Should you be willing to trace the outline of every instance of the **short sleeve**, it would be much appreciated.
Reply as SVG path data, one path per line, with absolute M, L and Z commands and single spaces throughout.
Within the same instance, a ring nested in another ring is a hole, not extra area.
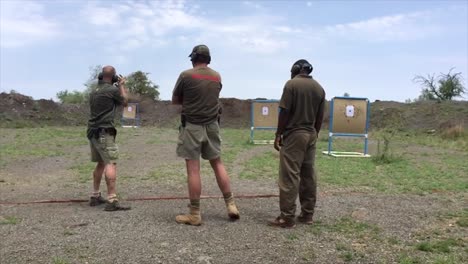
M 184 74 L 182 73 L 181 73 L 175 85 L 173 92 L 173 96 L 182 97 L 183 95 L 184 78 Z
M 123 104 L 124 100 L 125 100 L 123 96 L 121 95 L 120 90 L 119 88 L 115 87 L 113 87 L 112 90 L 112 96 L 115 102 L 119 105 Z
M 284 109 L 291 110 L 293 97 L 291 87 L 288 86 L 288 83 L 286 83 L 285 87 L 284 87 L 282 96 L 280 102 L 279 106 Z

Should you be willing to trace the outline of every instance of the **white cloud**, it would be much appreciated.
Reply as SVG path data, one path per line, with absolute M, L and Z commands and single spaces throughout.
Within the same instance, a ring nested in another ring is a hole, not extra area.
M 365 20 L 343 24 L 339 24 L 326 27 L 325 31 L 330 35 L 339 37 L 370 41 L 387 41 L 410 40 L 424 37 L 437 31 L 437 26 L 429 26 L 431 14 L 428 12 L 417 12 L 413 13 L 397 14 L 396 15 L 377 17 Z
M 263 6 L 261 5 L 257 2 L 248 1 L 244 1 L 243 4 L 248 7 L 250 8 L 259 9 L 263 9 Z
M 125 44 L 119 44 L 120 49 L 127 50 L 138 48 L 145 45 L 165 45 L 171 42 L 185 41 L 191 33 L 197 34 L 197 40 L 206 40 L 219 41 L 220 37 L 229 45 L 237 45 L 242 42 L 244 51 L 264 53 L 273 53 L 287 46 L 288 41 L 283 39 L 280 35 L 298 32 L 284 25 L 278 25 L 276 17 L 257 15 L 248 17 L 244 16 L 228 17 L 223 20 L 206 18 L 196 15 L 200 8 L 198 5 L 189 5 L 184 0 L 172 1 L 130 2 L 113 4 L 114 15 L 107 15 L 103 12 L 110 8 L 98 2 L 90 4 L 82 11 L 83 17 L 93 26 L 118 31 L 116 42 Z M 257 5 L 251 2 L 244 2 L 245 5 Z M 184 35 L 185 39 L 180 39 L 180 35 Z
M 0 47 L 15 47 L 24 46 L 55 37 L 60 34 L 58 23 L 46 16 L 42 5 L 36 2 L 26 1 L 0 1 Z

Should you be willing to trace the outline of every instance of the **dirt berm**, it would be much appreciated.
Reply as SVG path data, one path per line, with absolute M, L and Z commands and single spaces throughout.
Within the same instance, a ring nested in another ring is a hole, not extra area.
M 409 104 L 389 101 L 377 101 L 371 104 L 371 129 L 379 129 L 387 127 L 425 131 L 430 130 L 436 130 L 460 124 L 466 128 L 468 127 L 468 101 L 462 101 L 434 102 L 430 101 L 418 102 Z M 0 127 L 11 127 L 18 128 L 50 125 L 57 126 L 79 126 L 86 125 L 89 109 L 87 104 L 62 104 L 50 100 L 34 100 L 30 97 L 17 93 L 0 93 Z M 179 120 L 180 107 L 172 105 L 170 101 L 157 101 L 136 99 L 140 104 L 142 126 L 177 127 Z M 250 124 L 250 109 L 252 100 L 241 100 L 233 98 L 221 98 L 223 112 L 221 122 L 223 127 L 238 128 L 248 128 Z M 328 110 L 325 119 L 325 124 L 328 124 Z

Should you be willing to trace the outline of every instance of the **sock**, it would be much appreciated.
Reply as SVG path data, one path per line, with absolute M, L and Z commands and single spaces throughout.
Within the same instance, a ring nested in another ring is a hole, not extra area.
M 111 195 L 108 195 L 108 201 L 110 202 L 114 202 L 112 201 L 118 200 L 117 197 L 117 195 L 115 194 Z
M 190 205 L 192 208 L 196 208 L 199 209 L 200 207 L 200 199 L 190 199 Z
M 232 192 L 227 192 L 229 193 L 224 193 L 223 196 L 226 203 L 232 202 L 234 199 Z
M 93 197 L 97 197 L 96 198 L 101 196 L 101 192 L 99 191 L 97 192 L 93 192 L 91 196 Z

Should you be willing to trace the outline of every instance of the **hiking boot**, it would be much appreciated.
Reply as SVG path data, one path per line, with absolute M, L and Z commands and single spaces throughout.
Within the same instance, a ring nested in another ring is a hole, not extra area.
M 189 206 L 190 210 L 190 212 L 189 214 L 181 215 L 177 215 L 176 218 L 176 222 L 178 223 L 185 224 L 189 225 L 200 226 L 202 222 L 201 219 L 200 208 L 196 208 L 191 206 Z
M 308 225 L 312 225 L 313 223 L 313 215 L 310 214 L 306 214 L 302 213 L 297 217 L 297 221 L 304 224 Z
M 274 220 L 269 222 L 268 224 L 269 226 L 285 228 L 293 228 L 296 226 L 295 221 L 291 219 L 287 219 L 280 216 L 279 216 Z
M 128 206 L 124 206 L 120 205 L 120 204 L 118 200 L 114 200 L 111 202 L 109 201 L 107 202 L 104 210 L 107 211 L 124 211 L 129 210 L 132 208 Z
M 240 219 L 240 215 L 236 205 L 234 201 L 232 200 L 228 202 L 226 202 L 226 206 L 228 213 L 229 218 L 233 221 Z
M 89 201 L 89 205 L 93 207 L 96 206 L 103 204 L 107 202 L 107 200 L 100 195 L 99 196 L 95 197 L 97 196 L 91 196 Z

